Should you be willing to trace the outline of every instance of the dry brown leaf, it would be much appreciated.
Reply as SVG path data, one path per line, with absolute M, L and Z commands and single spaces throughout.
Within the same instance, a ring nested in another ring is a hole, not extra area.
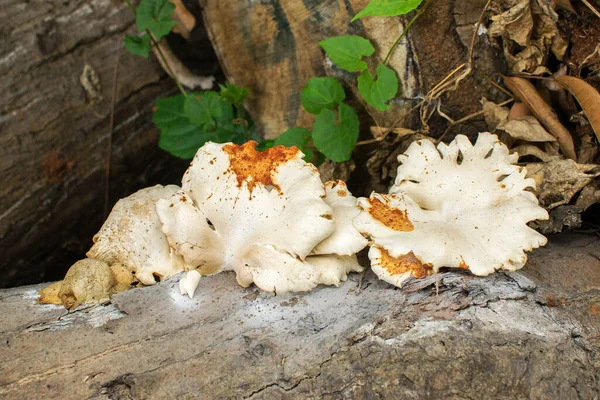
M 501 129 L 508 133 L 513 138 L 531 142 L 551 142 L 556 140 L 539 122 L 534 116 L 523 116 L 518 118 L 504 123 L 498 126 L 498 129 Z
M 542 48 L 547 49 L 549 45 L 551 50 L 558 60 L 562 61 L 569 43 L 561 34 L 557 25 L 558 16 L 555 11 L 551 8 L 546 0 L 538 0 L 538 3 L 531 3 L 532 15 L 534 20 L 533 37 L 541 44 Z
M 578 157 L 578 161 L 583 164 L 588 163 L 595 163 L 595 160 L 598 155 L 599 151 L 598 141 L 595 136 L 592 128 L 589 122 L 585 117 L 580 117 L 584 120 L 578 122 L 582 124 L 575 127 L 576 135 L 579 139 L 577 150 Z
M 529 40 L 533 27 L 533 21 L 531 13 L 530 4 L 529 0 L 519 0 L 519 2 L 506 11 L 499 15 L 491 16 L 492 23 L 488 30 L 492 37 L 499 36 L 506 36 L 511 40 L 524 47 L 528 45 Z
M 499 125 L 507 121 L 509 115 L 509 111 L 507 107 L 503 107 L 493 102 L 489 101 L 485 98 L 482 98 L 481 100 L 484 117 L 487 126 L 490 131 L 494 131 Z
M 546 153 L 538 147 L 534 145 L 530 144 L 524 144 L 511 149 L 510 152 L 513 153 L 518 153 L 519 157 L 528 156 L 533 156 L 539 159 L 544 162 L 550 162 L 554 157 Z
M 600 141 L 600 93 L 591 85 L 579 78 L 568 76 L 563 76 L 556 78 L 556 81 L 563 85 L 578 101 L 586 115 L 599 141 Z
M 40 290 L 39 291 L 40 297 L 37 302 L 39 304 L 48 304 L 63 305 L 58 295 L 63 281 L 58 281 Z
M 575 195 L 592 181 L 595 177 L 600 176 L 600 166 L 589 164 L 578 164 L 572 160 L 563 160 L 555 159 L 548 162 L 527 164 L 527 177 L 533 178 L 536 182 L 538 198 L 542 206 L 549 210 L 561 205 L 568 204 Z
M 535 88 L 530 82 L 525 79 L 516 77 L 505 77 L 503 78 L 506 85 L 522 102 L 526 104 L 531 111 L 546 128 L 557 140 L 565 156 L 576 161 L 577 159 L 572 137 L 568 130 L 562 125 L 553 109 L 540 97 Z
M 509 113 L 508 117 L 508 121 L 516 119 L 522 116 L 525 116 L 532 115 L 531 112 L 527 106 L 521 102 L 515 102 L 512 106 Z
M 510 48 L 505 42 L 504 49 L 504 55 L 509 67 L 510 72 L 515 74 L 522 73 L 533 75 L 549 74 L 550 72 L 545 66 L 539 65 L 545 63 L 545 52 L 536 45 L 532 45 L 527 47 L 523 50 L 513 55 L 511 52 Z
M 570 0 L 555 0 L 556 5 L 561 8 L 576 14 L 576 10 L 573 7 Z
M 582 190 L 576 201 L 575 206 L 583 210 L 585 210 L 594 204 L 599 203 L 600 201 L 600 180 L 594 180 Z
M 491 37 L 502 37 L 504 54 L 509 67 L 509 71 L 514 74 L 521 73 L 538 75 L 551 73 L 545 66 L 549 52 L 553 53 L 558 60 L 562 60 L 570 43 L 561 34 L 557 25 L 558 16 L 547 0 L 510 0 L 512 1 L 496 2 L 495 8 L 499 14 L 491 16 L 492 22 L 487 30 Z

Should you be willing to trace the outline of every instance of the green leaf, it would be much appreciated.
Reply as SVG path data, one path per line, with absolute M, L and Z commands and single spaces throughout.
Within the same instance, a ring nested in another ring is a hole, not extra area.
M 341 68 L 351 72 L 363 71 L 367 68 L 367 64 L 362 59 L 363 56 L 369 56 L 373 54 L 375 50 L 370 41 L 359 36 L 348 35 L 329 38 L 318 43 L 325 51 L 330 59 Z
M 379 64 L 376 70 L 376 79 L 373 78 L 368 70 L 365 70 L 358 78 L 358 88 L 361 95 L 368 104 L 380 111 L 388 110 L 390 106 L 384 103 L 396 96 L 398 89 L 398 80 L 395 72 L 383 64 Z
M 354 110 L 349 106 L 342 102 L 339 106 L 338 118 L 340 122 L 336 122 L 336 114 L 333 110 L 324 109 L 316 118 L 313 127 L 313 141 L 316 148 L 327 157 L 333 161 L 340 162 L 349 160 L 357 140 L 359 132 L 359 120 Z
M 304 153 L 304 161 L 310 162 L 313 157 L 313 153 L 311 149 L 306 147 L 311 138 L 311 132 L 305 128 L 297 127 L 295 128 L 291 128 L 284 132 L 274 141 L 274 145 L 282 145 L 286 147 L 290 147 L 295 146 Z
M 216 128 L 219 122 L 229 121 L 233 121 L 233 108 L 230 102 L 222 98 L 217 92 L 210 91 L 204 92 L 195 92 L 189 93 L 184 102 L 184 111 L 187 117 L 195 125 L 206 129 L 211 127 Z
M 321 77 L 319 78 L 311 78 L 308 82 L 307 86 L 301 91 L 301 101 L 305 110 L 313 114 L 319 114 L 324 109 L 332 109 L 335 105 L 340 103 L 344 100 L 345 96 L 344 90 L 342 86 L 335 78 L 327 77 Z
M 188 119 L 184 110 L 185 97 L 182 94 L 177 96 L 162 98 L 157 101 L 154 113 L 152 119 L 159 129 L 161 133 L 159 141 L 159 147 L 177 157 L 185 159 L 191 159 L 202 145 L 208 141 L 218 141 L 215 132 L 206 131 L 196 126 Z
M 290 147 L 295 146 L 302 150 L 305 145 L 310 141 L 311 136 L 311 132 L 305 128 L 298 127 L 294 128 L 291 128 L 282 133 L 279 137 L 274 140 L 274 145 L 282 145 L 286 147 Z
M 256 148 L 257 150 L 262 152 L 263 151 L 267 150 L 267 149 L 272 147 L 275 145 L 275 141 L 273 140 L 266 140 L 259 142 Z
M 150 37 L 148 34 L 144 34 L 144 35 L 140 37 L 136 36 L 128 35 L 124 38 L 124 45 L 127 50 L 131 53 L 135 55 L 141 56 L 148 59 L 150 48 Z
M 303 160 L 307 162 L 313 162 L 313 160 L 315 156 L 313 150 L 307 147 L 301 150 L 304 154 Z
M 421 4 L 423 0 L 371 0 L 366 7 L 362 10 L 353 18 L 351 22 L 363 17 L 372 16 L 395 16 L 407 14 L 417 8 Z
M 142 0 L 136 12 L 136 22 L 139 31 L 149 30 L 154 34 L 156 41 L 167 35 L 176 24 L 176 22 L 170 17 L 175 9 L 175 5 L 167 0 Z
M 230 83 L 226 83 L 225 85 L 219 85 L 221 90 L 220 95 L 223 98 L 227 100 L 231 103 L 235 105 L 241 104 L 247 96 L 249 92 L 249 88 L 244 88 L 234 85 Z

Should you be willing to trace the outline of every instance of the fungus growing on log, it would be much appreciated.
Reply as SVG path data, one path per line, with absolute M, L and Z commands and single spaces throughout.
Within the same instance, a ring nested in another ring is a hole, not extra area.
M 182 257 L 173 251 L 161 230 L 161 225 L 156 212 L 156 201 L 171 196 L 180 189 L 173 185 L 165 186 L 157 185 L 153 187 L 143 189 L 117 202 L 100 230 L 93 238 L 94 244 L 86 254 L 88 258 L 77 262 L 70 268 L 61 284 L 55 284 L 59 291 L 57 295 L 49 291 L 42 292 L 39 303 L 61 303 L 69 309 L 81 304 L 99 301 L 106 298 L 111 294 L 128 289 L 140 282 L 145 285 L 153 285 L 159 281 L 167 279 L 184 270 L 189 269 Z
M 249 142 L 243 145 L 207 143 L 199 150 L 183 178 L 182 189 L 169 198 L 157 201 L 157 211 L 162 223 L 162 229 L 173 249 L 202 274 L 212 274 L 229 270 L 235 271 L 238 283 L 245 288 L 253 283 L 265 291 L 281 293 L 291 291 L 309 291 L 320 283 L 337 284 L 346 279 L 347 272 L 361 270 L 353 254 L 365 246 L 366 242 L 349 222 L 336 221 L 336 215 L 343 219 L 348 213 L 359 214 L 355 201 L 343 183 L 331 183 L 327 194 L 315 166 L 302 160 L 303 154 L 296 148 L 274 147 L 262 152 L 255 150 L 256 142 Z M 309 254 L 321 257 L 312 264 Z M 319 266 L 328 269 L 322 274 Z
M 466 136 L 459 135 L 449 144 L 440 143 L 437 147 L 429 140 L 415 141 L 399 159 L 400 163 L 395 183 L 388 194 L 372 194 L 370 198 L 359 198 L 359 205 L 363 211 L 354 221 L 355 227 L 373 241 L 369 254 L 373 271 L 383 280 L 398 286 L 411 277 L 422 277 L 446 267 L 467 269 L 476 275 L 487 275 L 499 269 L 513 271 L 523 267 L 527 259 L 525 252 L 546 244 L 547 238 L 526 225 L 532 220 L 549 218 L 547 211 L 539 206 L 536 196 L 529 190 L 535 188 L 535 180 L 526 178 L 526 169 L 515 165 L 519 155 L 509 153 L 507 147 L 500 142 L 496 136 L 488 133 L 481 133 L 473 146 Z

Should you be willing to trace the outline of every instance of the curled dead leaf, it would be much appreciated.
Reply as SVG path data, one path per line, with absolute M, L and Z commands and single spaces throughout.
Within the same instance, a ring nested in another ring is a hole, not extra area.
M 534 116 L 525 114 L 529 111 L 521 102 L 521 110 L 517 110 L 520 115 L 515 118 L 516 112 L 509 111 L 507 107 L 502 107 L 484 98 L 482 100 L 484 117 L 490 131 L 501 130 L 509 134 L 513 139 L 531 142 L 553 142 L 557 140 L 549 133 L 544 128 Z M 501 137 L 502 141 L 510 147 L 514 142 L 514 140 L 507 140 Z M 510 118 L 512 112 L 513 118 Z
M 548 162 L 527 164 L 527 177 L 533 178 L 536 182 L 538 199 L 543 206 L 549 210 L 559 206 L 568 204 L 576 194 L 589 184 L 596 177 L 600 176 L 600 166 L 591 164 L 578 164 L 572 160 L 566 160 L 554 159 Z
M 575 206 L 580 209 L 585 210 L 594 204 L 599 203 L 600 201 L 600 180 L 594 180 L 582 190 L 576 201 Z
M 482 98 L 481 102 L 485 121 L 487 126 L 490 131 L 494 131 L 499 125 L 505 123 L 509 116 L 509 111 L 507 107 L 503 107 L 493 102 L 489 101 L 485 98 Z
M 551 142 L 557 140 L 549 132 L 544 129 L 536 118 L 532 116 L 524 116 L 504 123 L 498 126 L 498 129 L 502 129 L 516 139 L 524 140 L 530 142 Z
M 579 78 L 568 76 L 562 76 L 555 79 L 557 82 L 565 87 L 578 101 L 586 115 L 599 141 L 600 141 L 600 93 L 591 85 Z
M 558 60 L 563 60 L 569 43 L 562 35 L 557 25 L 558 15 L 547 1 L 513 0 L 504 2 L 495 2 L 495 9 L 497 13 L 491 17 L 492 22 L 488 29 L 491 37 L 502 37 L 504 54 L 511 73 L 522 73 L 538 75 L 550 72 L 545 66 L 550 51 Z
M 572 137 L 568 130 L 562 125 L 553 109 L 546 103 L 538 93 L 533 85 L 528 80 L 517 77 L 508 77 L 504 76 L 503 78 L 506 86 L 525 104 L 537 118 L 557 140 L 565 156 L 577 162 L 577 158 Z

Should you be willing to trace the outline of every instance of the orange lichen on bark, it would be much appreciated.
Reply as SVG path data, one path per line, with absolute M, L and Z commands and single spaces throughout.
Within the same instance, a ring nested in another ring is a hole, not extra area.
M 430 263 L 424 264 L 411 250 L 409 253 L 396 257 L 391 256 L 388 251 L 381 247 L 378 247 L 381 255 L 380 260 L 380 265 L 391 275 L 401 275 L 405 273 L 411 273 L 411 275 L 417 278 L 425 277 L 433 273 L 432 265 Z
M 296 147 L 288 148 L 281 146 L 276 146 L 268 149 L 263 152 L 256 151 L 257 142 L 253 141 L 249 141 L 242 145 L 237 145 L 233 144 L 224 146 L 223 151 L 228 154 L 230 163 L 229 171 L 235 174 L 239 188 L 245 181 L 251 194 L 256 185 L 271 186 L 280 192 L 280 187 L 272 180 L 273 174 L 277 170 L 278 166 L 291 160 L 297 158 L 299 151 Z
M 385 203 L 375 197 L 368 200 L 370 206 L 368 212 L 374 218 L 389 228 L 397 231 L 406 232 L 412 231 L 414 227 L 407 214 L 407 210 L 403 211 L 392 207 L 387 202 Z

